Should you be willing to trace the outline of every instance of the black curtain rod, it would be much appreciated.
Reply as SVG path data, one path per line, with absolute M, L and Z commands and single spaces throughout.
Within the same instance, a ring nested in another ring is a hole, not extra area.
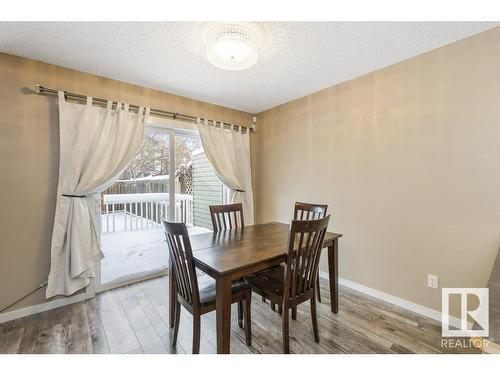
M 150 109 L 150 115 L 158 116 L 183 121 L 196 123 L 199 117 L 156 109 Z M 252 117 L 254 123 L 251 127 L 239 125 L 235 125 L 214 120 L 205 119 L 213 124 L 218 123 L 225 127 L 230 128 L 234 127 L 251 132 L 255 132 L 255 124 L 256 118 Z M 37 94 L 58 95 L 58 90 L 42 86 L 39 84 L 35 84 L 35 91 Z M 75 93 L 64 91 L 66 99 L 86 101 L 87 100 L 87 96 Z M 102 105 L 106 105 L 108 101 L 107 99 L 98 98 L 92 97 L 93 103 Z M 138 112 L 139 106 L 130 104 L 129 108 Z M 199 118 L 202 123 L 206 120 L 203 118 Z

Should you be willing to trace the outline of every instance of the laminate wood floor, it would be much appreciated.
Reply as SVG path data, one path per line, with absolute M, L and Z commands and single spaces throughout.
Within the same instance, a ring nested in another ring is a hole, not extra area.
M 162 277 L 101 293 L 96 298 L 24 318 L 0 324 L 0 353 L 187 353 L 191 351 L 192 327 L 190 314 L 183 310 L 176 350 L 170 348 L 171 331 L 168 327 L 168 277 Z M 474 349 L 449 350 L 441 348 L 441 328 L 438 322 L 341 286 L 339 296 L 339 312 L 336 316 L 329 311 L 328 286 L 322 282 L 322 303 L 318 304 L 320 344 L 314 342 L 308 303 L 299 306 L 297 320 L 290 323 L 290 349 L 292 353 L 458 353 L 479 353 Z M 252 301 L 252 326 L 253 342 L 251 348 L 245 345 L 244 331 L 237 326 L 236 309 L 234 304 L 231 337 L 231 353 L 282 353 L 281 326 L 281 317 L 254 293 Z M 216 353 L 215 312 L 202 316 L 201 353 Z

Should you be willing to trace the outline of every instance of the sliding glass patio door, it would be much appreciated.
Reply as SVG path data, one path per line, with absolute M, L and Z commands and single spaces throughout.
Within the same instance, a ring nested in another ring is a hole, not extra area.
M 169 259 L 161 219 L 186 223 L 190 234 L 207 232 L 211 230 L 208 208 L 209 204 L 219 204 L 223 202 L 224 188 L 204 154 L 198 134 L 194 132 L 185 132 L 153 126 L 148 126 L 142 147 L 114 185 L 102 193 L 100 205 L 101 240 L 104 256 L 97 273 L 97 292 L 168 273 Z

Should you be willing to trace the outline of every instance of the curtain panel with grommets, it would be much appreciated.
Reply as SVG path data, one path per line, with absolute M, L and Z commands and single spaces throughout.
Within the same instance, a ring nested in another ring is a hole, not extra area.
M 198 120 L 198 127 L 204 150 L 208 159 L 211 163 L 220 179 L 232 193 L 232 203 L 242 203 L 243 207 L 244 221 L 246 225 L 254 224 L 253 196 L 251 166 L 250 141 L 250 133 L 248 129 L 243 133 L 241 127 L 237 130 L 230 128 L 225 128 L 221 123 L 219 127 L 215 121 L 210 125 L 206 119 L 204 122 Z
M 100 193 L 114 183 L 140 148 L 142 143 L 147 119 L 149 115 L 149 109 L 140 107 L 137 113 L 129 111 L 129 104 L 117 103 L 113 109 L 113 102 L 108 101 L 106 108 L 92 106 L 92 98 L 88 96 L 86 105 L 71 103 L 66 101 L 64 92 L 59 92 L 59 115 L 60 149 L 59 176 L 55 218 L 51 246 L 51 265 L 46 294 L 47 299 L 56 295 L 70 295 L 87 286 L 94 275 L 94 265 L 103 258 L 100 246 L 99 214 L 97 201 Z

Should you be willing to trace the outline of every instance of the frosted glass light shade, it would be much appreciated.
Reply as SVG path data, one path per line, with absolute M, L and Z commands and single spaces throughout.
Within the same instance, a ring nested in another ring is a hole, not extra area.
M 257 62 L 258 58 L 258 53 L 259 39 L 255 32 L 249 28 L 242 25 L 230 24 L 228 25 L 218 25 L 209 30 L 206 37 L 207 57 L 210 62 L 217 67 L 226 70 L 236 71 L 249 68 Z

